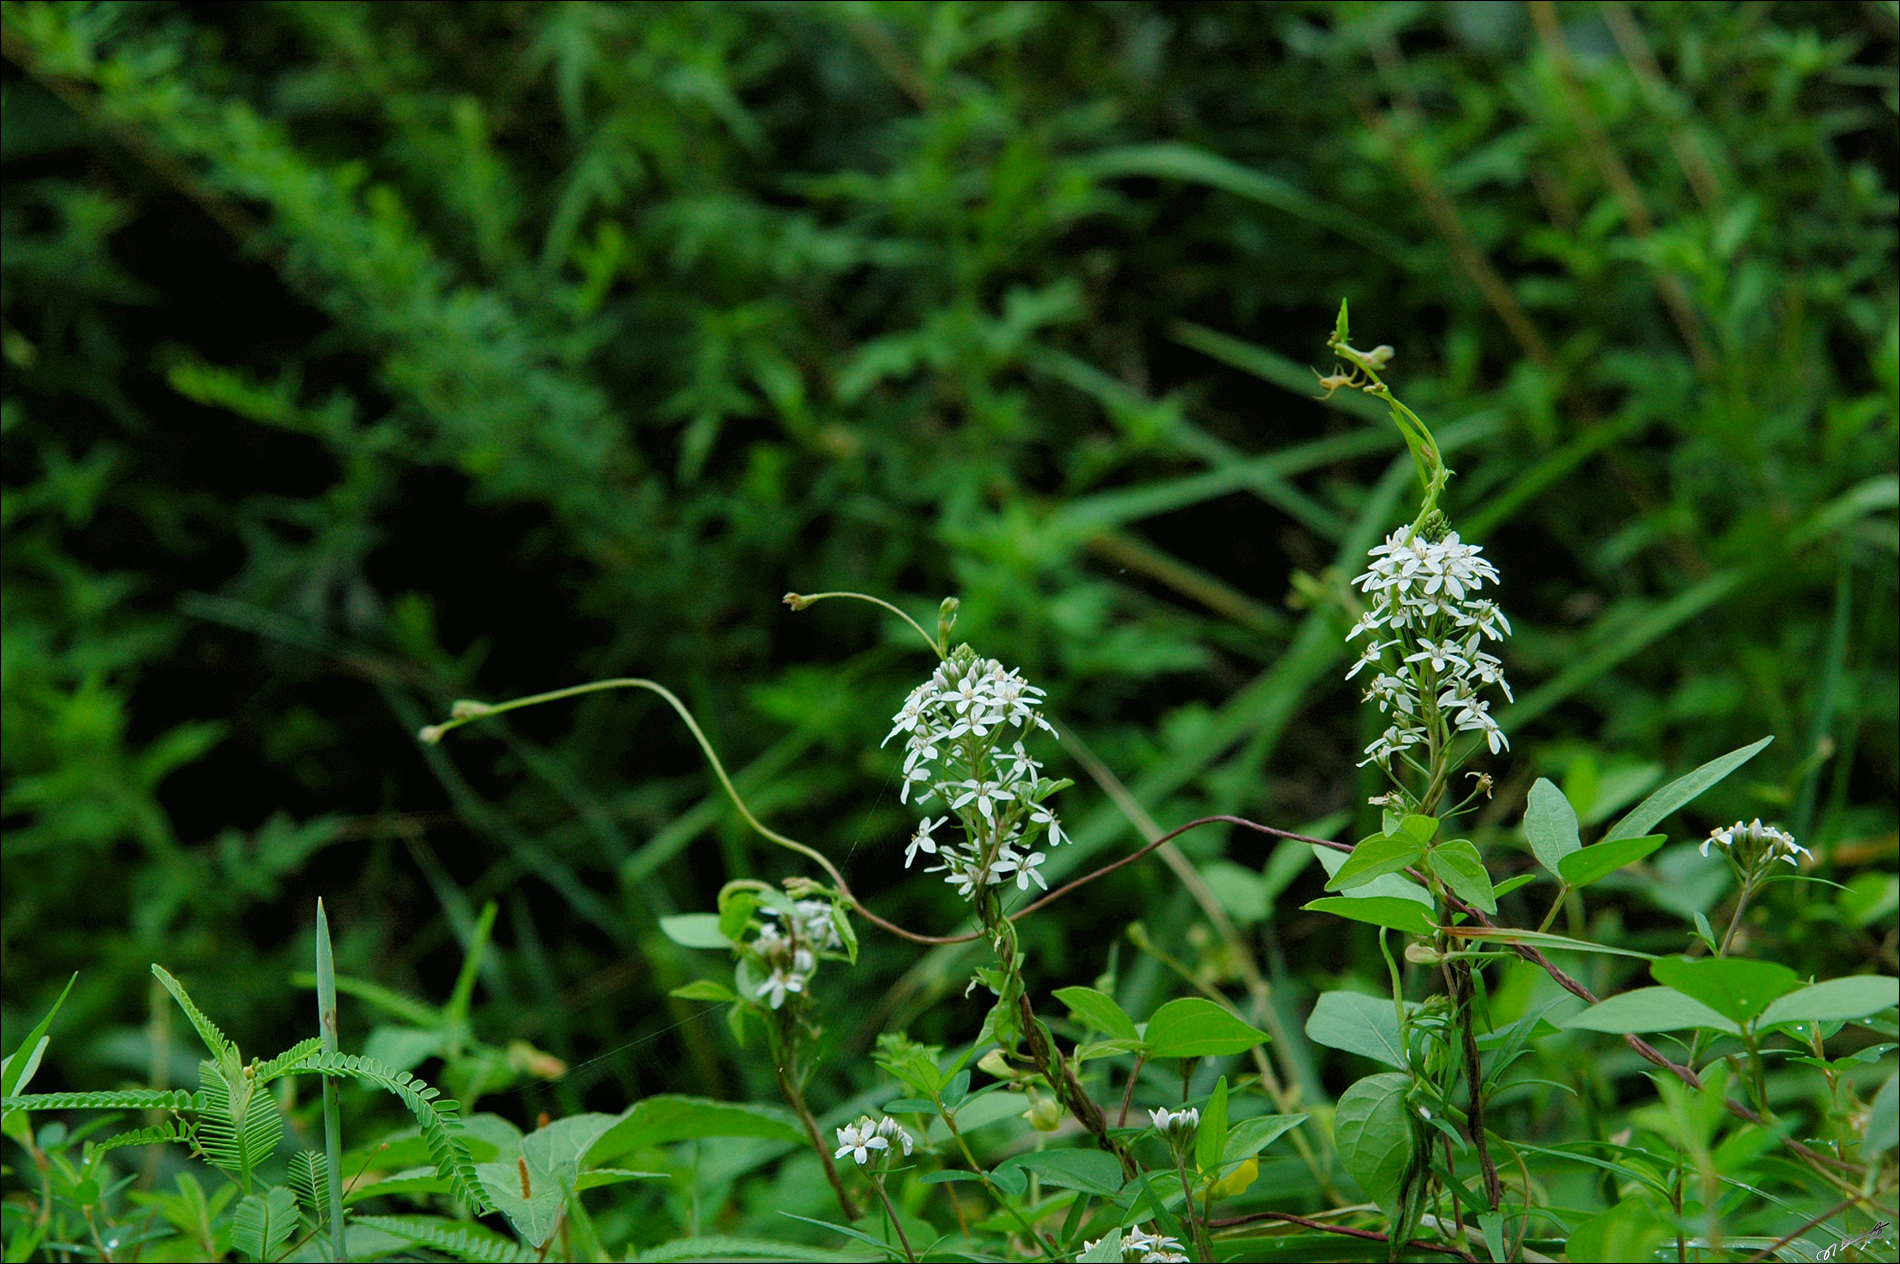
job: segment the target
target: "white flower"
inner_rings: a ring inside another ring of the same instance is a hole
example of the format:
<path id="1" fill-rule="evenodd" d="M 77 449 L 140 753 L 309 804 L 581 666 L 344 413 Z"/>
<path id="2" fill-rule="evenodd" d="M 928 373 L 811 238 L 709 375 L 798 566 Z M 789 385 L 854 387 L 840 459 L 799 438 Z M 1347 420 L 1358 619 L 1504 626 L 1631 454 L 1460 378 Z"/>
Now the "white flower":
<path id="1" fill-rule="evenodd" d="M 948 822 L 950 817 L 946 816 L 933 821 L 927 817 L 922 821 L 913 835 L 905 856 L 905 867 L 909 868 L 919 850 L 932 854 L 938 853 L 938 846 L 931 835 L 933 830 Z"/>
<path id="2" fill-rule="evenodd" d="M 1723 852 L 1733 855 L 1739 851 L 1738 862 L 1746 869 L 1755 864 L 1758 858 L 1766 861 L 1781 860 L 1798 867 L 1797 854 L 1813 859 L 1813 854 L 1796 842 L 1793 836 L 1775 827 L 1766 826 L 1757 818 L 1749 823 L 1737 822 L 1731 826 L 1714 830 L 1700 846 L 1701 855 L 1707 856 L 1711 845 L 1717 845 Z"/>
<path id="3" fill-rule="evenodd" d="M 885 1116 L 876 1125 L 876 1135 L 881 1138 L 896 1138 L 906 1157 L 911 1155 L 915 1140 L 898 1122 L 889 1116 Z"/>
<path id="4" fill-rule="evenodd" d="M 1124 1259 L 1137 1259 L 1143 1264 L 1187 1264 L 1188 1256 L 1182 1252 L 1182 1244 L 1172 1237 L 1156 1233 L 1150 1234 L 1137 1227 L 1132 1227 L 1123 1234 Z"/>
<path id="5" fill-rule="evenodd" d="M 1026 891 L 1032 879 L 1040 889 L 1047 890 L 1047 882 L 1037 870 L 1037 866 L 1041 865 L 1047 859 L 1043 853 L 1035 852 L 1015 863 L 1016 884 L 1020 890 Z"/>
<path id="6" fill-rule="evenodd" d="M 1050 846 L 1060 846 L 1065 839 L 1059 820 L 1053 811 L 1039 803 L 1032 808 L 1028 819 L 1033 823 L 1046 825 Z"/>
<path id="7" fill-rule="evenodd" d="M 1365 761 L 1388 767 L 1391 757 L 1430 740 L 1422 674 L 1436 692 L 1439 708 L 1454 707 L 1457 714 L 1444 717 L 1455 731 L 1482 732 L 1494 754 L 1508 747 L 1508 741 L 1475 693 L 1479 687 L 1496 685 L 1508 700 L 1513 697 L 1500 660 L 1478 649 L 1485 639 L 1501 640 L 1512 628 L 1494 601 L 1475 595 L 1499 577 L 1478 546 L 1465 544 L 1454 531 L 1436 542 L 1403 528 L 1369 551 L 1368 567 L 1354 584 L 1372 598 L 1371 607 L 1347 634 L 1347 640 L 1384 628 L 1391 636 L 1382 645 L 1375 635 L 1345 675 L 1349 680 L 1370 666 L 1376 673 L 1364 696 L 1396 722 L 1365 749 Z M 1377 670 L 1385 650 L 1397 648 L 1401 663 L 1396 672 Z"/>
<path id="8" fill-rule="evenodd" d="M 1166 1136 L 1172 1139 L 1189 1136 L 1197 1129 L 1200 1119 L 1198 1110 L 1191 1108 L 1170 1112 L 1166 1108 L 1151 1109 L 1150 1113 L 1155 1127 Z"/>
<path id="9" fill-rule="evenodd" d="M 868 1162 L 872 1151 L 887 1151 L 890 1143 L 883 1137 L 877 1135 L 867 1115 L 855 1123 L 836 1130 L 840 1145 L 834 1156 L 834 1160 L 851 1154 L 860 1166 Z"/>
<path id="10" fill-rule="evenodd" d="M 764 997 L 770 995 L 770 1006 L 775 1010 L 781 1007 L 787 993 L 800 993 L 804 991 L 805 977 L 795 972 L 788 972 L 782 967 L 774 969 L 772 974 L 757 990 L 757 996 Z"/>

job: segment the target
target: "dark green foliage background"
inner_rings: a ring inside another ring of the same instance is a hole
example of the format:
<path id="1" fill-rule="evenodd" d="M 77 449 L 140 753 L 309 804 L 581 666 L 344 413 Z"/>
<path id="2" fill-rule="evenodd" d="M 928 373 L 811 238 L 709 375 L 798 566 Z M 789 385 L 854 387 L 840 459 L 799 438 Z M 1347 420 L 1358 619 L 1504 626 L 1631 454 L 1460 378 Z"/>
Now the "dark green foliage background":
<path id="1" fill-rule="evenodd" d="M 961 634 L 1049 688 L 1051 715 L 1083 738 L 1164 826 L 1215 810 L 1353 834 L 1377 785 L 1353 767 L 1369 721 L 1343 675 L 1343 584 L 1413 492 L 1395 434 L 1362 399 L 1312 400 L 1334 308 L 1348 297 L 1360 341 L 1396 347 L 1392 381 L 1448 442 L 1451 513 L 1503 571 L 1516 703 L 1496 799 L 1474 826 L 1499 875 L 1528 862 L 1516 824 L 1531 780 L 1551 775 L 1600 820 L 1652 762 L 1675 773 L 1770 732 L 1776 744 L 1672 825 L 1680 839 L 1756 814 L 1788 825 L 1841 883 L 1895 864 L 1895 11 L 1892 3 L 1561 5 L 1561 43 L 1521 6 L 1472 4 L 176 4 L 4 6 L 4 1016 L 8 1048 L 79 969 L 38 1089 L 149 1075 L 148 962 L 163 961 L 248 1050 L 308 1035 L 309 997 L 284 981 L 307 964 L 315 897 L 327 899 L 341 968 L 441 1001 L 480 903 L 503 904 L 475 1026 L 589 1064 L 552 1089 L 489 1110 L 609 1108 L 660 1090 L 771 1097 L 770 1073 L 671 987 L 721 967 L 659 935 L 659 916 L 706 909 L 724 880 L 797 871 L 734 825 L 681 725 L 648 695 L 606 694 L 416 743 L 455 697 L 498 699 L 618 673 L 658 678 L 693 706 L 764 816 L 829 853 L 881 911 L 919 929 L 948 930 L 957 902 L 897 860 L 911 822 L 877 740 L 928 660 L 870 607 L 835 602 L 792 615 L 782 592 L 858 588 L 929 615 L 945 592 L 962 596 Z M 967 956 L 868 937 L 862 965 L 822 976 L 835 1056 L 813 1097 L 828 1105 L 871 1083 L 867 1043 L 886 1024 L 949 1042 L 975 1034 Z M 1093 980 L 1130 917 L 1218 981 L 1177 882 L 1148 862 L 1036 918 L 1024 941 L 1043 988 Z M 1855 929 L 1824 899 L 1784 885 L 1758 910 L 1753 951 L 1810 971 L 1895 970 L 1893 918 Z M 1255 927 L 1291 1020 L 1372 941 L 1293 911 L 1320 883 L 1309 871 Z M 1677 949 L 1684 926 L 1648 873 L 1577 931 Z M 1080 865 L 1136 837 L 1084 774 L 1053 748 Z M 1188 849 L 1240 901 L 1269 852 L 1251 836 L 1202 835 Z M 1122 945 L 1127 985 L 1153 1005 L 1167 981 Z"/>

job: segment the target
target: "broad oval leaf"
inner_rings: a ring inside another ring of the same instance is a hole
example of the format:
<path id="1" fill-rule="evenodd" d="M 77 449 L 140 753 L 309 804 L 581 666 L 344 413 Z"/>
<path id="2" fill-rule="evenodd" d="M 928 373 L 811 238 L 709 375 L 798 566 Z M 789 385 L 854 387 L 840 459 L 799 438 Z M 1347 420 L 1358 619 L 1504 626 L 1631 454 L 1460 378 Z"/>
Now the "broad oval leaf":
<path id="1" fill-rule="evenodd" d="M 1150 1058 L 1219 1056 L 1244 1052 L 1270 1039 L 1266 1033 L 1255 1029 L 1213 1002 L 1202 998 L 1190 997 L 1171 1001 L 1159 1008 L 1149 1020 L 1143 1039 Z"/>
<path id="2" fill-rule="evenodd" d="M 1408 899 L 1381 896 L 1364 898 L 1342 897 L 1327 897 L 1311 901 L 1301 907 L 1306 910 L 1330 913 L 1350 919 L 1422 936 L 1432 934 L 1436 927 L 1430 912 L 1418 903 Z"/>
<path id="3" fill-rule="evenodd" d="M 1304 1028 L 1309 1038 L 1321 1045 L 1363 1055 L 1403 1070 L 1407 1065 L 1398 1019 L 1392 1000 L 1348 991 L 1336 991 L 1321 994 Z"/>
<path id="4" fill-rule="evenodd" d="M 1350 1086 L 1338 1101 L 1335 1117 L 1335 1140 L 1342 1164 L 1366 1194 L 1386 1212 L 1389 1219 L 1396 1219 L 1397 1205 L 1414 1157 L 1415 1142 L 1405 1103 L 1405 1093 L 1411 1082 L 1409 1075 L 1387 1071 L 1361 1080 Z"/>
<path id="5" fill-rule="evenodd" d="M 1495 895 L 1486 869 L 1475 845 L 1467 840 L 1458 839 L 1445 842 L 1428 852 L 1427 862 L 1432 872 L 1459 897 L 1490 915 L 1497 912 Z"/>
<path id="6" fill-rule="evenodd" d="M 1668 987 L 1645 987 L 1614 996 L 1582 1011 L 1561 1024 L 1564 1028 L 1591 1030 L 1619 1034 L 1665 1031 L 1689 1028 L 1704 1028 L 1740 1035 L 1739 1025 L 1702 1002 Z"/>
<path id="7" fill-rule="evenodd" d="M 1650 828 L 1721 780 L 1771 743 L 1774 737 L 1770 736 L 1710 761 L 1653 793 L 1617 823 L 1604 837 L 1604 842 L 1647 835 Z"/>
<path id="8" fill-rule="evenodd" d="M 1664 957 L 1651 963 L 1650 972 L 1657 981 L 1701 1002 L 1738 1024 L 1750 1022 L 1764 1011 L 1772 1001 L 1800 987 L 1800 978 L 1793 970 L 1774 962 L 1737 958 L 1704 958 Z"/>
<path id="9" fill-rule="evenodd" d="M 1056 990 L 1053 995 L 1068 1007 L 1072 1015 L 1090 1030 L 1102 1032 L 1115 1039 L 1138 1039 L 1138 1032 L 1133 1021 L 1112 997 L 1094 988 L 1075 986 Z"/>
<path id="10" fill-rule="evenodd" d="M 1828 980 L 1779 996 L 1762 1012 L 1760 1021 L 1763 1026 L 1795 1021 L 1844 1021 L 1863 1017 L 1900 1005 L 1900 979 L 1886 976 L 1862 975 Z"/>
<path id="11" fill-rule="evenodd" d="M 1326 885 L 1325 890 L 1343 890 L 1365 884 L 1380 876 L 1405 869 L 1420 859 L 1424 852 L 1423 844 L 1407 833 L 1395 836 L 1376 835 L 1361 841 Z"/>
<path id="12" fill-rule="evenodd" d="M 1666 840 L 1665 835 L 1649 835 L 1644 837 L 1607 840 L 1570 854 L 1559 863 L 1558 874 L 1572 889 L 1587 886 L 1632 863 L 1645 858 L 1661 847 Z"/>
<path id="13" fill-rule="evenodd" d="M 1545 869 L 1561 877 L 1560 866 L 1564 858 L 1581 849 L 1578 816 L 1568 799 L 1556 785 L 1547 779 L 1539 778 L 1530 789 L 1524 820 L 1525 834 L 1535 856 Z"/>

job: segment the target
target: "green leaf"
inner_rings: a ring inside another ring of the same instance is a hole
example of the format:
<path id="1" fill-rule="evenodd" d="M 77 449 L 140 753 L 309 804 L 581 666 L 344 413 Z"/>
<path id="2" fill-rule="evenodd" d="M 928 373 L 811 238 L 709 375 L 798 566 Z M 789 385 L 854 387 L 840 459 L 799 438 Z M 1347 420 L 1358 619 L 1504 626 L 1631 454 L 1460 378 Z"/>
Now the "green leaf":
<path id="1" fill-rule="evenodd" d="M 1076 1257 L 1078 1264 L 1121 1264 L 1124 1254 L 1122 1248 L 1122 1231 L 1116 1227 L 1091 1247 Z"/>
<path id="2" fill-rule="evenodd" d="M 1267 1034 L 1248 1025 L 1214 1002 L 1197 996 L 1170 1001 L 1159 1008 L 1149 1020 L 1143 1039 L 1151 1058 L 1217 1056 L 1244 1052 L 1270 1039 Z"/>
<path id="3" fill-rule="evenodd" d="M 1763 1012 L 1771 1001 L 1800 987 L 1800 978 L 1794 971 L 1776 962 L 1737 958 L 1706 958 L 1664 957 L 1651 963 L 1650 972 L 1657 981 L 1701 1002 L 1738 1024 L 1746 1024 Z"/>
<path id="4" fill-rule="evenodd" d="M 1400 1197 L 1414 1158 L 1415 1142 L 1405 1099 L 1412 1078 L 1401 1072 L 1387 1072 L 1361 1079 L 1349 1087 L 1339 1099 L 1335 1114 L 1335 1139 L 1341 1162 L 1367 1196 L 1380 1206 L 1390 1221 L 1398 1221 Z"/>
<path id="5" fill-rule="evenodd" d="M 1774 737 L 1770 736 L 1704 764 L 1685 776 L 1667 784 L 1646 798 L 1604 836 L 1603 842 L 1645 836 L 1649 829 L 1720 781 L 1772 742 Z"/>
<path id="6" fill-rule="evenodd" d="M 1467 840 L 1457 839 L 1441 843 L 1427 854 L 1427 862 L 1433 873 L 1463 900 L 1489 914 L 1496 914 L 1497 904 L 1488 873 L 1474 844 Z"/>
<path id="7" fill-rule="evenodd" d="M 1253 1157 L 1281 1136 L 1306 1120 L 1309 1115 L 1303 1114 L 1257 1116 L 1239 1121 L 1230 1127 L 1225 1145 L 1223 1163 L 1228 1166 Z"/>
<path id="8" fill-rule="evenodd" d="M 707 913 L 695 913 L 661 917 L 659 921 L 663 933 L 674 942 L 690 948 L 707 949 L 730 949 L 733 942 L 722 932 L 719 915 Z"/>
<path id="9" fill-rule="evenodd" d="M 1133 1021 L 1112 997 L 1093 988 L 1074 986 L 1056 990 L 1053 995 L 1067 1006 L 1073 1016 L 1089 1030 L 1104 1032 L 1112 1038 L 1129 1040 L 1140 1039 Z"/>
<path id="10" fill-rule="evenodd" d="M 1365 884 L 1380 876 L 1402 870 L 1417 862 L 1424 855 L 1424 845 L 1409 834 L 1393 835 L 1375 835 L 1361 841 L 1325 886 L 1325 890 L 1344 890 Z"/>
<path id="11" fill-rule="evenodd" d="M 1779 996 L 1761 1013 L 1760 1024 L 1765 1027 L 1792 1021 L 1844 1021 L 1863 1017 L 1900 1005 L 1900 979 L 1886 976 L 1860 975 L 1828 980 Z"/>
<path id="12" fill-rule="evenodd" d="M 1874 1098 L 1867 1123 L 1866 1141 L 1867 1155 L 1875 1160 L 1900 1143 L 1900 1072 L 1889 1076 Z"/>
<path id="13" fill-rule="evenodd" d="M 1408 899 L 1381 896 L 1360 898 L 1346 897 L 1329 897 L 1313 900 L 1302 906 L 1305 910 L 1331 913 L 1349 919 L 1423 936 L 1431 935 L 1437 928 L 1428 909 Z"/>
<path id="14" fill-rule="evenodd" d="M 1700 1001 L 1668 987 L 1647 987 L 1616 995 L 1586 1009 L 1560 1024 L 1565 1028 L 1590 1030 L 1620 1034 L 1664 1031 L 1688 1028 L 1704 1028 L 1740 1035 L 1737 1024 Z"/>
<path id="15" fill-rule="evenodd" d="M 1494 897 L 1500 899 L 1511 892 L 1516 890 L 1537 880 L 1537 875 L 1533 872 L 1525 872 L 1496 885 L 1494 889 Z"/>
<path id="16" fill-rule="evenodd" d="M 51 1025 L 77 979 L 75 971 L 45 1016 L 27 1035 L 19 1047 L 0 1063 L 0 1097 L 11 1098 L 21 1095 L 36 1071 L 50 1040 L 49 1033 Z"/>
<path id="17" fill-rule="evenodd" d="M 668 1094 L 646 1098 L 625 1110 L 594 1144 L 588 1154 L 589 1162 L 600 1165 L 631 1151 L 687 1139 L 721 1136 L 754 1137 L 806 1145 L 808 1140 L 793 1114 L 784 1108 L 762 1103 L 727 1103 L 704 1098 Z"/>
<path id="18" fill-rule="evenodd" d="M 1228 1125 L 1228 1089 L 1226 1077 L 1222 1074 L 1202 1114 L 1196 1138 L 1195 1162 L 1200 1171 L 1211 1175 L 1218 1173 L 1223 1159 Z"/>
<path id="19" fill-rule="evenodd" d="M 1607 1211 L 1585 1220 L 1573 1230 L 1566 1245 L 1566 1257 L 1577 1264 L 1614 1264 L 1614 1262 L 1648 1260 L 1669 1236 L 1668 1230 L 1642 1200 L 1633 1198 L 1624 1201 Z"/>
<path id="20" fill-rule="evenodd" d="M 1646 857 L 1661 847 L 1666 840 L 1665 835 L 1649 835 L 1642 837 L 1608 840 L 1570 854 L 1559 864 L 1559 874 L 1571 888 L 1585 887 L 1628 865 Z"/>
<path id="21" fill-rule="evenodd" d="M 182 985 L 160 966 L 155 963 L 151 967 L 152 973 L 171 994 L 183 1010 L 213 1057 L 221 1063 L 233 1061 L 238 1055 L 236 1048 L 222 1032 L 191 1000 Z"/>
<path id="22" fill-rule="evenodd" d="M 1123 1182 L 1119 1162 L 1111 1155 L 1098 1149 L 1063 1149 L 1023 1155 L 1006 1160 L 1000 1167 L 1035 1174 L 1044 1185 L 1075 1190 L 1094 1195 L 1112 1196 L 1120 1192 Z"/>
<path id="23" fill-rule="evenodd" d="M 1400 1069 L 1406 1069 L 1408 1064 L 1395 1009 L 1391 997 L 1381 998 L 1348 991 L 1336 991 L 1321 994 L 1304 1027 L 1308 1037 L 1320 1045 L 1366 1056 Z"/>
<path id="24" fill-rule="evenodd" d="M 1581 848 L 1578 818 L 1573 806 L 1559 788 L 1546 778 L 1539 778 L 1530 789 L 1524 820 L 1525 833 L 1534 854 L 1542 866 L 1554 875 L 1561 876 L 1560 865 L 1565 858 Z"/>
<path id="25" fill-rule="evenodd" d="M 1428 846 L 1436 835 L 1439 827 L 1439 819 L 1427 816 L 1412 814 L 1403 817 L 1400 823 L 1400 832 L 1410 837 L 1423 846 Z"/>
<path id="26" fill-rule="evenodd" d="M 496 1162 L 478 1165 L 475 1170 L 496 1209 L 502 1212 L 526 1242 L 538 1249 L 553 1235 L 566 1195 L 578 1179 L 582 1162 L 603 1135 L 620 1123 L 620 1117 L 597 1112 L 557 1119 L 522 1138 L 520 1154 L 514 1163 Z"/>
<path id="27" fill-rule="evenodd" d="M 1429 911 L 1436 911 L 1436 902 L 1424 886 L 1399 873 L 1391 873 L 1374 879 L 1370 882 L 1353 888 L 1345 894 L 1355 898 L 1395 898 L 1411 900 Z M 1330 877 L 1338 872 L 1349 859 L 1350 853 L 1327 847 L 1304 845 L 1317 858 Z"/>
<path id="28" fill-rule="evenodd" d="M 700 980 L 672 990 L 669 994 L 675 998 L 706 1000 L 718 1002 L 731 1002 L 739 1000 L 739 996 L 730 986 L 711 980 Z"/>
<path id="29" fill-rule="evenodd" d="M 232 1244 L 255 1260 L 262 1260 L 273 1256 L 298 1223 L 296 1198 L 290 1190 L 282 1186 L 272 1186 L 265 1193 L 248 1195 L 241 1200 L 231 1222 Z"/>

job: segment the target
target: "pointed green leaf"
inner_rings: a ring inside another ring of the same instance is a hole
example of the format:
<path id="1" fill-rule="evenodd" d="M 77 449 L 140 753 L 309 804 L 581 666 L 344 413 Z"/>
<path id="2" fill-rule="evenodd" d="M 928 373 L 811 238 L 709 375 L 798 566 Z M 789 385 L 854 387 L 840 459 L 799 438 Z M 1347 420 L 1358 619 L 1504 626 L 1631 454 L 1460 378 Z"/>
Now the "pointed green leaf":
<path id="1" fill-rule="evenodd" d="M 235 1211 L 231 1225 L 232 1244 L 257 1261 L 273 1257 L 297 1224 L 297 1206 L 295 1196 L 288 1188 L 273 1185 L 265 1193 L 245 1196 Z"/>
<path id="2" fill-rule="evenodd" d="M 729 1002 L 738 1001 L 738 995 L 730 986 L 711 980 L 700 980 L 671 990 L 670 995 L 677 998 Z"/>
<path id="3" fill-rule="evenodd" d="M 1044 1186 L 1076 1190 L 1104 1197 L 1119 1193 L 1123 1185 L 1120 1163 L 1110 1154 L 1096 1149 L 1068 1149 L 1044 1151 L 1008 1159 L 1001 1167 L 1036 1174 Z"/>
<path id="4" fill-rule="evenodd" d="M 1056 990 L 1053 995 L 1068 1007 L 1072 1015 L 1089 1030 L 1102 1032 L 1115 1039 L 1139 1039 L 1134 1022 L 1111 996 L 1092 988 L 1074 986 Z"/>
<path id="5" fill-rule="evenodd" d="M 1300 1114 L 1257 1116 L 1239 1121 L 1230 1128 L 1224 1149 L 1223 1163 L 1228 1166 L 1253 1157 L 1281 1136 L 1306 1120 L 1309 1115 Z"/>
<path id="6" fill-rule="evenodd" d="M 1483 861 L 1474 844 L 1467 840 L 1457 839 L 1441 843 L 1427 854 L 1427 862 L 1433 873 L 1464 901 L 1479 908 L 1487 914 L 1494 914 L 1497 910 L 1495 896 Z"/>
<path id="7" fill-rule="evenodd" d="M 1390 997 L 1381 998 L 1348 991 L 1336 991 L 1321 994 L 1305 1026 L 1305 1033 L 1317 1044 L 1362 1055 L 1403 1070 L 1408 1065 L 1396 1011 Z"/>
<path id="8" fill-rule="evenodd" d="M 1668 987 L 1646 987 L 1613 996 L 1580 1012 L 1561 1024 L 1565 1028 L 1590 1030 L 1620 1034 L 1704 1028 L 1739 1036 L 1740 1030 L 1737 1024 L 1702 1002 Z"/>
<path id="9" fill-rule="evenodd" d="M 1738 1024 L 1748 1023 L 1765 1010 L 1770 1002 L 1800 987 L 1800 977 L 1790 968 L 1774 962 L 1737 958 L 1706 958 L 1664 957 L 1651 963 L 1650 973 L 1659 982 L 1701 1002 Z"/>
<path id="10" fill-rule="evenodd" d="M 1395 898 L 1411 900 L 1429 911 L 1435 910 L 1437 904 L 1424 886 L 1399 873 L 1389 873 L 1344 893 L 1354 898 Z M 1350 857 L 1350 853 L 1327 847 L 1307 845 L 1310 853 L 1319 859 L 1329 878 L 1338 873 Z"/>
<path id="11" fill-rule="evenodd" d="M 1400 832 L 1422 845 L 1429 845 L 1437 833 L 1439 826 L 1439 819 L 1428 816 L 1413 814 L 1402 817 L 1400 825 Z"/>
<path id="12" fill-rule="evenodd" d="M 1534 854 L 1542 866 L 1554 875 L 1561 876 L 1560 866 L 1565 857 L 1581 849 L 1577 812 L 1561 790 L 1546 778 L 1538 778 L 1529 792 L 1524 821 L 1525 833 Z"/>
<path id="13" fill-rule="evenodd" d="M 795 1116 L 783 1108 L 761 1103 L 728 1103 L 710 1099 L 667 1094 L 647 1098 L 626 1109 L 594 1143 L 587 1156 L 591 1164 L 602 1164 L 629 1152 L 674 1141 L 715 1136 L 752 1137 L 809 1144 Z"/>
<path id="14" fill-rule="evenodd" d="M 1431 935 L 1436 928 L 1430 912 L 1412 900 L 1390 897 L 1353 898 L 1348 896 L 1316 899 L 1302 906 L 1304 910 L 1325 912 L 1350 919 L 1418 935 Z"/>
<path id="15" fill-rule="evenodd" d="M 1325 889 L 1330 891 L 1343 890 L 1362 885 L 1382 875 L 1398 872 L 1417 862 L 1424 853 L 1424 845 L 1408 833 L 1394 836 L 1376 835 L 1361 841 L 1339 869 L 1327 882 Z"/>
<path id="16" fill-rule="evenodd" d="M 1571 888 L 1585 887 L 1632 863 L 1645 858 L 1660 848 L 1667 838 L 1663 834 L 1608 840 L 1572 853 L 1559 862 L 1558 873 Z"/>
<path id="17" fill-rule="evenodd" d="M 1605 835 L 1603 842 L 1643 836 L 1655 825 L 1717 783 L 1771 743 L 1774 737 L 1770 736 L 1704 764 L 1685 776 L 1669 783 L 1646 798 Z"/>
<path id="18" fill-rule="evenodd" d="M 1864 1017 L 1900 1005 L 1900 980 L 1888 976 L 1860 975 L 1823 981 L 1778 997 L 1762 1012 L 1760 1022 L 1764 1027 L 1792 1021 L 1845 1021 Z"/>
<path id="19" fill-rule="evenodd" d="M 1255 1029 L 1212 1001 L 1197 996 L 1170 1001 L 1159 1008 L 1150 1019 L 1143 1037 L 1150 1058 L 1219 1056 L 1244 1052 L 1270 1039 L 1266 1033 Z"/>
<path id="20" fill-rule="evenodd" d="M 1222 1074 L 1202 1114 L 1196 1137 L 1195 1162 L 1200 1171 L 1211 1176 L 1219 1172 L 1227 1135 L 1228 1089 L 1226 1077 Z"/>

